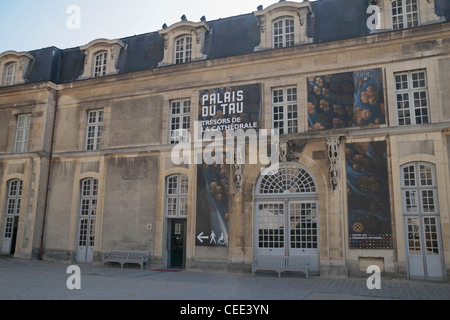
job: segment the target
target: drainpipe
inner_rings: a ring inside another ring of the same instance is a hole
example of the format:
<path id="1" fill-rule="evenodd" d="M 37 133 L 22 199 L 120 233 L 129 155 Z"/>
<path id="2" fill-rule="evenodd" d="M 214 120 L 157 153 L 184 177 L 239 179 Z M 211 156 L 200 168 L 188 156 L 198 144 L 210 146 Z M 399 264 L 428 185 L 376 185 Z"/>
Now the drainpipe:
<path id="1" fill-rule="evenodd" d="M 56 120 L 58 103 L 59 93 L 56 89 L 55 103 L 54 110 L 54 115 L 52 129 L 50 145 L 49 158 L 47 178 L 45 195 L 45 199 L 43 217 L 42 225 L 41 238 L 39 256 L 39 260 L 43 260 L 43 245 L 47 212 L 48 208 L 48 197 L 50 182 L 53 153 L 54 138 L 55 132 Z"/>

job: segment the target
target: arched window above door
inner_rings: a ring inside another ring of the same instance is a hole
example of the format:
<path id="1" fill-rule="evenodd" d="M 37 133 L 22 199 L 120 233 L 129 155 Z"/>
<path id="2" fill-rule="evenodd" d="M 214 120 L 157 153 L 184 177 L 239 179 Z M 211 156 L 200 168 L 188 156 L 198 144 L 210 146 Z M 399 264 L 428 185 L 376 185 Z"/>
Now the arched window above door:
<path id="1" fill-rule="evenodd" d="M 296 167 L 281 167 L 275 174 L 262 175 L 257 185 L 256 195 L 279 194 L 313 194 L 317 193 L 316 185 L 312 177 L 304 168 L 295 166 Z"/>

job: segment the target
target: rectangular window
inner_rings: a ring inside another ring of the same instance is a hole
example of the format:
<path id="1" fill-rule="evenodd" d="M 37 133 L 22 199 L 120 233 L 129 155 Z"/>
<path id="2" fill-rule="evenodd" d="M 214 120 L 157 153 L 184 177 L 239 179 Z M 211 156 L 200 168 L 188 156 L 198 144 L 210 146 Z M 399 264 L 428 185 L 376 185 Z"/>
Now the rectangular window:
<path id="1" fill-rule="evenodd" d="M 175 100 L 170 103 L 170 107 L 169 124 L 170 125 L 169 132 L 169 138 L 170 144 L 175 144 L 183 142 L 189 142 L 190 117 L 191 105 L 190 100 Z"/>
<path id="2" fill-rule="evenodd" d="M 408 242 L 409 254 L 412 255 L 420 255 L 421 253 L 421 249 L 420 238 L 421 238 L 419 230 L 419 218 L 417 217 L 408 217 L 407 220 L 407 228 L 408 228 L 407 232 Z"/>
<path id="3" fill-rule="evenodd" d="M 417 0 L 394 0 L 391 5 L 392 19 L 393 29 L 395 30 L 400 29 L 414 27 L 419 25 L 419 13 Z"/>
<path id="4" fill-rule="evenodd" d="M 317 207 L 317 203 L 313 202 L 306 202 L 302 203 L 298 202 L 291 202 L 289 205 L 290 233 L 290 248 L 311 249 L 318 249 Z"/>
<path id="5" fill-rule="evenodd" d="M 285 228 L 284 203 L 265 203 L 258 205 L 259 216 L 258 217 L 258 248 L 284 248 L 284 232 Z"/>
<path id="6" fill-rule="evenodd" d="M 15 141 L 15 151 L 16 153 L 20 153 L 27 152 L 28 146 L 29 133 L 31 118 L 31 114 L 26 114 L 24 115 L 19 115 L 17 118 L 16 134 Z"/>
<path id="7" fill-rule="evenodd" d="M 11 63 L 6 66 L 5 79 L 5 86 L 15 85 L 15 75 L 16 71 L 17 63 Z"/>
<path id="8" fill-rule="evenodd" d="M 103 52 L 96 55 L 95 54 L 94 69 L 94 77 L 99 77 L 104 76 L 106 75 L 107 57 L 107 53 L 105 52 Z"/>
<path id="9" fill-rule="evenodd" d="M 86 150 L 96 150 L 100 149 L 101 143 L 102 132 L 103 114 L 103 110 L 95 110 L 93 111 L 88 111 L 88 117 L 86 145 Z"/>
<path id="10" fill-rule="evenodd" d="M 23 181 L 18 179 L 16 179 L 9 182 L 8 190 L 7 207 L 5 225 L 4 240 L 13 238 L 14 228 L 14 224 L 16 224 L 19 216 L 20 210 Z"/>
<path id="11" fill-rule="evenodd" d="M 177 174 L 167 178 L 166 195 L 166 217 L 187 217 L 188 211 L 188 199 L 187 195 L 188 187 L 188 178 L 184 175 Z"/>
<path id="12" fill-rule="evenodd" d="M 184 37 L 176 41 L 175 64 L 179 64 L 189 62 L 191 61 L 192 53 L 192 37 L 187 36 L 189 37 Z"/>
<path id="13" fill-rule="evenodd" d="M 289 87 L 287 88 L 277 88 L 272 91 L 272 105 L 273 129 L 279 129 L 279 134 L 293 134 L 298 133 L 298 116 L 297 93 L 297 87 Z"/>
<path id="14" fill-rule="evenodd" d="M 429 114 L 428 93 L 426 75 L 425 71 L 421 70 L 417 71 L 413 71 L 397 73 L 395 75 L 396 95 L 397 107 L 398 125 L 404 125 L 425 124 L 430 122 Z"/>
<path id="15" fill-rule="evenodd" d="M 284 18 L 286 19 L 280 19 L 273 23 L 273 44 L 274 48 L 279 48 L 293 46 L 294 44 L 294 19 Z"/>

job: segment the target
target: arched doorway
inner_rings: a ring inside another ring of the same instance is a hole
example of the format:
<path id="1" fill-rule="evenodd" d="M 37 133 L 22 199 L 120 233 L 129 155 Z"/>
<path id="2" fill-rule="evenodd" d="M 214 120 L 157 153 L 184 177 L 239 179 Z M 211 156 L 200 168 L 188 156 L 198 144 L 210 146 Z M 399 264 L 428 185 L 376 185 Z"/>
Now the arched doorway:
<path id="1" fill-rule="evenodd" d="M 319 242 L 318 219 L 318 194 L 315 181 L 312 176 L 305 168 L 298 164 L 288 164 L 280 167 L 277 173 L 269 175 L 261 175 L 257 183 L 255 192 L 254 227 L 254 255 L 272 255 L 303 256 L 309 259 L 311 274 L 319 274 Z"/>

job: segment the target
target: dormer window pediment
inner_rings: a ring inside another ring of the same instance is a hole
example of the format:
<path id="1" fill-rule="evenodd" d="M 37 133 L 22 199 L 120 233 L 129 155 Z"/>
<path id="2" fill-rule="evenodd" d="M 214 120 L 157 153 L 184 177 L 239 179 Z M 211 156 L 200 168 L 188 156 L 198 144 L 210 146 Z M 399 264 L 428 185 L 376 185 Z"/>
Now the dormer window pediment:
<path id="1" fill-rule="evenodd" d="M 125 47 L 124 43 L 120 40 L 97 39 L 84 46 L 79 48 L 85 53 L 85 65 L 83 74 L 80 77 L 80 79 L 99 77 L 115 74 L 119 71 L 116 66 L 120 53 L 121 49 Z"/>
<path id="2" fill-rule="evenodd" d="M 33 56 L 26 52 L 6 51 L 0 55 L 0 86 L 8 86 L 25 83 L 24 76 L 30 62 L 33 58 Z"/>
<path id="3" fill-rule="evenodd" d="M 196 22 L 187 21 L 183 15 L 183 20 L 168 27 L 166 25 L 158 32 L 164 40 L 164 57 L 160 64 L 160 66 L 175 64 L 179 64 L 197 60 L 205 59 L 206 58 L 202 51 L 203 51 L 203 47 L 206 33 L 210 31 L 210 27 L 204 19 L 200 22 L 194 23 Z"/>
<path id="4" fill-rule="evenodd" d="M 303 43 L 309 43 L 313 39 L 308 39 L 306 31 L 307 17 L 310 12 L 312 12 L 312 8 L 309 2 L 302 2 L 300 3 L 288 1 L 280 1 L 280 2 L 270 6 L 264 10 L 261 6 L 254 13 L 260 25 L 261 39 L 261 43 L 255 50 L 261 50 L 273 48 L 278 48 L 292 46 Z"/>

